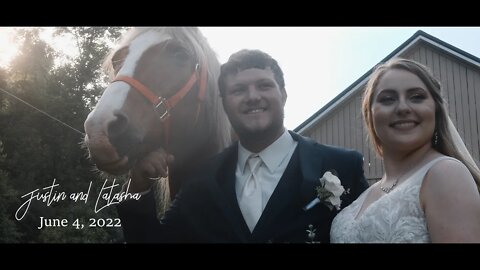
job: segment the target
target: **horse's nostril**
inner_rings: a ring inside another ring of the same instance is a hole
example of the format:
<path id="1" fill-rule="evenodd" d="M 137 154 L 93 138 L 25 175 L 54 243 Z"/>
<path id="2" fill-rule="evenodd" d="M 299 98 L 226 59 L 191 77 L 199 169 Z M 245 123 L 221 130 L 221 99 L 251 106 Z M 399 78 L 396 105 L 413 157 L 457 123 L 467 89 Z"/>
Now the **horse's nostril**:
<path id="1" fill-rule="evenodd" d="M 142 140 L 139 134 L 135 132 L 130 124 L 128 116 L 124 113 L 118 111 L 114 112 L 115 120 L 112 120 L 108 125 L 108 139 L 115 149 L 119 156 L 129 155 L 134 155 L 138 147 Z"/>
<path id="2" fill-rule="evenodd" d="M 116 119 L 112 121 L 108 124 L 108 133 L 109 137 L 117 137 L 122 135 L 126 130 L 128 126 L 128 118 L 125 114 L 120 112 L 113 113 L 115 114 Z"/>

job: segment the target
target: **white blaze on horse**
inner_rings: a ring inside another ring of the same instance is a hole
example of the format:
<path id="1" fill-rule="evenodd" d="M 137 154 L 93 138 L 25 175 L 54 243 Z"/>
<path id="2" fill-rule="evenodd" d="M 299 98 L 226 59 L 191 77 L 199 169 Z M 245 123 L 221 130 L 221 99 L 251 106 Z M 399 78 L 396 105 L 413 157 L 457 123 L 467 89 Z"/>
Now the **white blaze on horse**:
<path id="1" fill-rule="evenodd" d="M 223 110 L 217 84 L 220 69 L 220 65 L 215 54 L 197 28 L 187 27 L 183 28 L 166 27 L 162 28 L 133 28 L 123 37 L 118 46 L 107 58 L 104 65 L 109 70 L 111 82 L 105 90 L 94 110 L 90 113 L 85 122 L 85 142 L 92 160 L 99 170 L 115 175 L 126 174 L 139 158 L 156 149 L 161 147 L 174 156 L 175 160 L 169 171 L 169 181 L 173 193 L 177 192 L 183 176 L 200 161 L 221 151 L 231 142 L 231 131 L 229 122 Z"/>

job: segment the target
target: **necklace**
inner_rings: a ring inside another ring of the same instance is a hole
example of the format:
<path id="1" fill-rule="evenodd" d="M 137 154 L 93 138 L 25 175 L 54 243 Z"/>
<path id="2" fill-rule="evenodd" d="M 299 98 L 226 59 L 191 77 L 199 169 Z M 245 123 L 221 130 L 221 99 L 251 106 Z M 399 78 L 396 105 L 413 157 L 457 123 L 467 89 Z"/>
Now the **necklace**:
<path id="1" fill-rule="evenodd" d="M 392 185 L 393 186 L 387 187 L 383 187 L 381 182 L 380 184 L 380 189 L 384 192 L 388 194 L 390 192 L 395 188 L 400 178 L 402 178 L 410 172 L 414 171 L 419 165 L 418 163 L 414 168 L 407 171 L 402 174 L 398 177 L 396 179 Z M 419 160 L 421 161 L 426 159 L 426 158 L 429 153 L 429 151 L 427 151 Z M 424 162 L 420 162 L 420 164 L 424 164 Z M 385 179 L 386 181 L 386 177 L 385 175 Z M 384 180 L 383 182 L 385 182 Z"/>
<path id="2" fill-rule="evenodd" d="M 384 192 L 388 194 L 390 191 L 394 189 L 394 188 L 397 184 L 400 177 L 398 177 L 394 182 L 391 187 L 384 187 L 381 185 L 380 184 L 380 189 Z"/>

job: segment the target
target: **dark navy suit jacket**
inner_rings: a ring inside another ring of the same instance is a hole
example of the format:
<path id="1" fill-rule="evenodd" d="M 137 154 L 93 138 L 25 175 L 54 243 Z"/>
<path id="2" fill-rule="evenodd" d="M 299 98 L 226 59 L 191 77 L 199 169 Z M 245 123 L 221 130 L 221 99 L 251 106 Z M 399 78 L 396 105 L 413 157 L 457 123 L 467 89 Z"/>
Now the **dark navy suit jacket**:
<path id="1" fill-rule="evenodd" d="M 328 243 L 331 223 L 338 210 L 331 210 L 321 202 L 306 212 L 303 208 L 316 197 L 315 187 L 319 185 L 319 180 L 325 172 L 335 170 L 344 187 L 349 193 L 342 196 L 342 208 L 348 205 L 360 195 L 368 186 L 363 173 L 363 158 L 359 152 L 320 144 L 310 139 L 289 131 L 294 140 L 298 141 L 298 145 L 284 173 L 266 206 L 253 232 L 249 231 L 237 202 L 235 190 L 235 174 L 238 147 L 236 143 L 213 158 L 186 183 L 161 221 L 157 221 L 152 191 L 138 200 L 131 200 L 123 202 L 116 207 L 121 219 L 126 242 L 151 242 L 164 243 L 168 242 L 233 243 L 264 243 L 289 242 L 304 243 L 312 240 L 308 235 L 309 226 L 316 231 L 314 241 Z"/>

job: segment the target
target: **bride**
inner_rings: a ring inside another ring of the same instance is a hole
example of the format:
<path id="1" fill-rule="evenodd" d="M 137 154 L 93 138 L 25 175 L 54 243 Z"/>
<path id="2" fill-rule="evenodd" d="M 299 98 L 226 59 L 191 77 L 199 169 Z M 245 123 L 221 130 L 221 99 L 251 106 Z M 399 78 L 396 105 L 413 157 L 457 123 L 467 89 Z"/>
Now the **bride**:
<path id="1" fill-rule="evenodd" d="M 480 171 L 465 146 L 451 120 L 441 95 L 441 85 L 425 66 L 411 60 L 397 58 L 376 68 L 366 88 L 362 106 L 363 114 L 370 138 L 379 156 L 383 158 L 385 173 L 381 180 L 370 187 L 354 202 L 339 213 L 334 219 L 331 229 L 331 242 L 367 242 L 480 242 Z"/>

